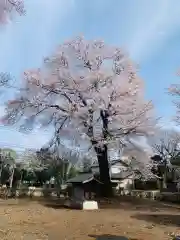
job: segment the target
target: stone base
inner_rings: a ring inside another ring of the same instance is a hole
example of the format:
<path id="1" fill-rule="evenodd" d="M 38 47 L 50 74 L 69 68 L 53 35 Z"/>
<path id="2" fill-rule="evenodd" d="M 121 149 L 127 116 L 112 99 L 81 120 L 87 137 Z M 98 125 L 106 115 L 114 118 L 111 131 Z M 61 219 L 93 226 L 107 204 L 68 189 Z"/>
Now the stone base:
<path id="1" fill-rule="evenodd" d="M 98 205 L 97 201 L 83 201 L 83 207 L 82 205 L 83 209 L 84 210 L 98 210 Z"/>
<path id="2" fill-rule="evenodd" d="M 90 210 L 97 210 L 98 208 L 98 203 L 95 201 L 87 201 L 71 199 L 67 199 L 64 204 L 64 206 L 72 209 Z"/>
<path id="3" fill-rule="evenodd" d="M 82 209 L 83 201 L 74 199 L 67 199 L 66 201 L 65 199 L 64 206 L 72 209 Z"/>

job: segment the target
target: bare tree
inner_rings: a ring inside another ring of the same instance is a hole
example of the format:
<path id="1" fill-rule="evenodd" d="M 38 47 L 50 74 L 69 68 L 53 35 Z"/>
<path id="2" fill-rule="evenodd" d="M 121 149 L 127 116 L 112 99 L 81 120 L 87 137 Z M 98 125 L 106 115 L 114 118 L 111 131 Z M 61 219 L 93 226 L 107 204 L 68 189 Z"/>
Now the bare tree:
<path id="1" fill-rule="evenodd" d="M 161 180 L 160 183 L 161 188 L 166 188 L 167 184 L 168 176 L 172 176 L 170 177 L 172 180 L 175 170 L 173 166 L 175 162 L 179 159 L 180 155 L 180 133 L 179 133 L 175 131 L 171 130 L 169 131 L 161 131 L 159 134 L 159 139 L 157 139 L 158 137 L 158 133 L 155 140 L 154 138 L 152 145 L 153 150 L 156 155 L 151 158 L 154 160 L 154 167 L 158 172 Z"/>
<path id="2" fill-rule="evenodd" d="M 162 161 L 167 162 L 167 163 L 174 159 L 180 155 L 180 133 L 173 131 L 164 131 L 166 132 L 162 132 L 161 136 L 159 136 L 159 139 L 154 140 L 152 145 L 154 152 L 162 158 Z M 158 136 L 157 134 L 156 139 Z"/>
<path id="3" fill-rule="evenodd" d="M 178 126 L 180 123 L 180 103 L 179 99 L 180 95 L 180 84 L 172 84 L 169 88 L 168 90 L 169 94 L 173 96 L 176 99 L 173 102 L 174 106 L 175 104 L 176 110 L 176 115 L 173 120 L 177 123 Z"/>
<path id="4" fill-rule="evenodd" d="M 102 191 L 104 195 L 111 191 L 108 158 L 108 144 L 117 141 L 123 142 L 124 139 L 136 135 L 145 135 L 152 134 L 155 124 L 154 118 L 152 112 L 153 107 L 151 102 L 147 102 L 144 98 L 144 92 L 143 81 L 137 76 L 137 69 L 127 56 L 121 49 L 107 46 L 101 41 L 87 41 L 80 37 L 59 46 L 56 52 L 52 56 L 45 59 L 44 67 L 40 69 L 31 70 L 24 73 L 23 84 L 15 100 L 7 102 L 7 113 L 4 119 L 5 123 L 13 124 L 18 121 L 22 122 L 21 129 L 31 130 L 37 123 L 46 128 L 49 124 L 53 125 L 55 130 L 51 145 L 60 144 L 61 131 L 66 131 L 67 137 L 72 139 L 72 130 L 76 128 L 82 137 L 86 137 L 91 144 L 96 154 L 98 160 L 100 171 L 100 177 L 104 187 Z"/>

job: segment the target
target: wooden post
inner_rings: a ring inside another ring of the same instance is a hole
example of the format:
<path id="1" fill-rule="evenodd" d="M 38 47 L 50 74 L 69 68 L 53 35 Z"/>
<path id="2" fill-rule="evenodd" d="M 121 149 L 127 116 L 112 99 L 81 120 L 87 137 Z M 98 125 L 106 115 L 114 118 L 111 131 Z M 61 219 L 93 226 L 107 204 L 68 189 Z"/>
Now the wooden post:
<path id="1" fill-rule="evenodd" d="M 12 175 L 11 173 L 10 182 L 10 189 L 12 189 L 13 180 L 14 176 L 15 168 L 13 165 Z"/>
<path id="2" fill-rule="evenodd" d="M 0 167 L 1 165 L 0 170 L 0 183 L 1 185 L 1 180 L 3 167 L 3 163 L 1 161 L 1 164 Z"/>

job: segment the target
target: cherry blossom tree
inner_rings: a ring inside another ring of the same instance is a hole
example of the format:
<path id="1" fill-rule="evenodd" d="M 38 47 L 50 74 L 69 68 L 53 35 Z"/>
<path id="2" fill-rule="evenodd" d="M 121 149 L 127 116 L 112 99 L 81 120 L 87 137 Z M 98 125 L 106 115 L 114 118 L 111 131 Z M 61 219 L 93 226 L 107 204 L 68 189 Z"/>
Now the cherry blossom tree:
<path id="1" fill-rule="evenodd" d="M 14 12 L 16 12 L 21 15 L 23 15 L 25 12 L 24 5 L 24 1 L 22 0 L 0 0 L 0 23 L 3 24 L 7 23 Z"/>
<path id="2" fill-rule="evenodd" d="M 23 76 L 22 86 L 18 92 L 15 100 L 7 102 L 7 113 L 4 119 L 5 124 L 12 124 L 19 123 L 21 129 L 31 130 L 36 124 L 46 127 L 50 125 L 54 126 L 54 137 L 49 145 L 59 144 L 62 130 L 67 132 L 67 137 L 72 138 L 71 130 L 76 129 L 82 136 L 87 138 L 91 144 L 96 154 L 98 160 L 100 171 L 100 178 L 103 183 L 102 195 L 108 195 L 111 191 L 108 157 L 108 144 L 119 141 L 123 144 L 123 140 L 135 135 L 144 135 L 152 134 L 154 130 L 155 122 L 152 112 L 153 108 L 152 103 L 145 100 L 144 93 L 144 85 L 137 73 L 137 67 L 131 62 L 129 58 L 120 48 L 108 46 L 102 41 L 88 41 L 81 37 L 78 37 L 59 46 L 53 55 L 45 59 L 43 67 L 40 69 L 26 71 Z"/>

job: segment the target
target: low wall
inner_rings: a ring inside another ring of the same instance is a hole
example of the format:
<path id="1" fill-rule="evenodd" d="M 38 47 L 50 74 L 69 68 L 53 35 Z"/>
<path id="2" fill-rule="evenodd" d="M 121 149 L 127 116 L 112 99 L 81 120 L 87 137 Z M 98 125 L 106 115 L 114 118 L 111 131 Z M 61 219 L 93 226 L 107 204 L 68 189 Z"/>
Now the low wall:
<path id="1" fill-rule="evenodd" d="M 16 189 L 16 196 L 19 197 L 27 196 L 28 197 L 38 197 L 57 196 L 57 189 L 53 188 L 47 188 L 31 187 L 27 187 L 29 188 Z"/>
<path id="2" fill-rule="evenodd" d="M 27 187 L 29 188 L 16 189 L 16 196 L 19 197 L 27 196 L 28 197 L 57 197 L 57 195 L 58 189 L 54 188 L 45 188 L 31 187 Z M 159 190 L 151 190 L 147 191 L 141 190 L 130 190 L 132 191 L 127 190 L 123 190 L 120 195 L 126 195 L 139 198 L 146 198 L 155 200 L 161 198 L 161 194 L 160 194 Z"/>
<path id="3" fill-rule="evenodd" d="M 157 200 L 161 198 L 161 194 L 159 190 L 134 190 L 130 191 L 128 195 L 133 196 L 131 197 L 144 198 L 155 200 Z"/>
<path id="4" fill-rule="evenodd" d="M 12 191 L 16 197 L 57 197 L 57 195 L 58 189 L 54 188 L 48 188 L 32 187 L 21 187 L 23 188 L 16 189 L 12 189 Z"/>
<path id="5" fill-rule="evenodd" d="M 132 190 L 132 191 L 124 193 L 124 195 L 128 195 L 133 197 L 142 198 L 150 199 L 155 200 L 166 201 L 171 202 L 180 203 L 180 192 L 161 192 L 158 190 L 147 190 L 149 191 L 141 190 Z"/>
<path id="6" fill-rule="evenodd" d="M 143 190 L 134 190 L 128 191 L 130 190 L 123 190 L 125 191 L 121 191 L 120 195 L 132 196 L 133 197 L 149 199 L 155 200 L 159 200 L 180 203 L 180 192 L 173 192 L 175 193 L 169 192 L 161 192 L 158 190 L 147 190 L 149 191 Z M 54 188 L 48 188 L 30 187 L 23 188 L 14 190 L 17 197 L 57 197 L 57 195 L 58 189 Z M 60 193 L 62 197 L 64 196 L 63 191 L 63 189 Z"/>

